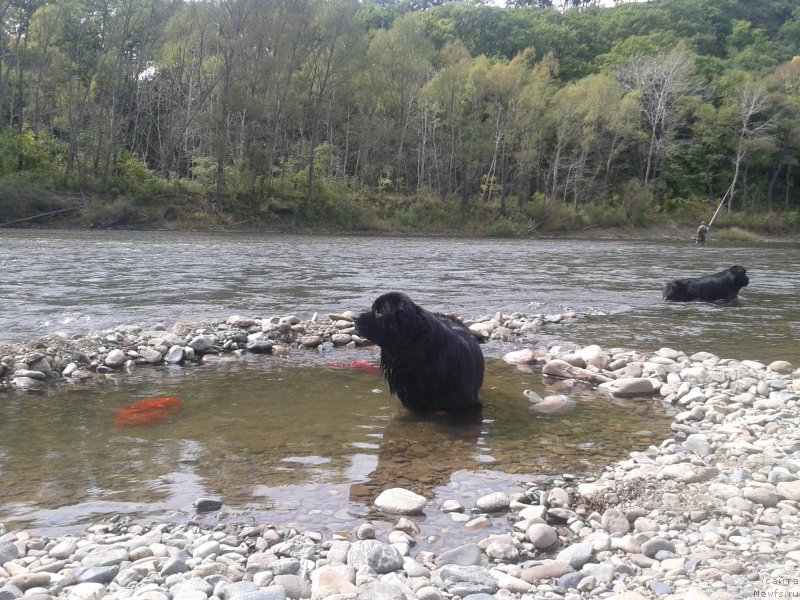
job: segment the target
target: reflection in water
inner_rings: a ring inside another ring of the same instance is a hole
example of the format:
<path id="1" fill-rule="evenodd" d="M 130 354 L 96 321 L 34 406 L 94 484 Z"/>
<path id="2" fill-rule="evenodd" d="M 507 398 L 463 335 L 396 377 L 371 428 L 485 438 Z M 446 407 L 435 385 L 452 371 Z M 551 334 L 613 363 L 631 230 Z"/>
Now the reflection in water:
<path id="1" fill-rule="evenodd" d="M 287 359 L 252 355 L 199 367 L 142 368 L 127 377 L 111 378 L 89 387 L 57 386 L 42 395 L 8 394 L 0 405 L 0 522 L 53 534 L 82 529 L 86 523 L 114 513 L 127 513 L 143 519 L 180 521 L 193 518 L 192 502 L 200 496 L 217 496 L 225 502 L 224 511 L 200 517 L 211 520 L 252 520 L 332 531 L 349 531 L 361 517 L 371 516 L 370 503 L 381 490 L 396 486 L 408 487 L 440 502 L 455 497 L 469 507 L 477 494 L 514 488 L 535 476 L 557 476 L 564 472 L 587 473 L 663 438 L 670 420 L 659 401 L 640 400 L 621 407 L 587 391 L 575 392 L 576 408 L 565 415 L 541 415 L 531 411 L 522 391 L 530 388 L 547 395 L 538 372 L 525 372 L 497 360 L 488 360 L 481 413 L 463 423 L 441 415 L 422 417 L 409 413 L 390 397 L 383 379 L 366 371 L 324 366 L 330 356 L 310 352 Z M 118 409 L 136 400 L 150 397 L 180 397 L 182 405 L 167 421 L 141 427 L 113 427 Z M 431 536 L 454 525 L 434 508 L 426 510 L 425 532 Z M 372 351 L 338 350 L 334 356 L 345 361 L 377 359 Z M 467 535 L 457 528 L 447 536 Z"/>

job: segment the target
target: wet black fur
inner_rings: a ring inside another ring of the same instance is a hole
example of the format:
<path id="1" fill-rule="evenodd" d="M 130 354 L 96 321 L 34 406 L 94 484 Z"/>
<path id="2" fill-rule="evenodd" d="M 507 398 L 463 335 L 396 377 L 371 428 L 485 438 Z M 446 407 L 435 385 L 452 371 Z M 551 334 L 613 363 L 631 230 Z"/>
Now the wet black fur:
<path id="1" fill-rule="evenodd" d="M 740 289 L 748 285 L 749 281 L 744 267 L 736 265 L 717 273 L 697 278 L 689 278 L 677 279 L 667 284 L 664 289 L 663 296 L 665 300 L 677 302 L 702 301 L 714 302 L 731 300 L 736 298 Z"/>
<path id="2" fill-rule="evenodd" d="M 455 412 L 473 408 L 479 403 L 478 393 L 483 381 L 484 361 L 480 346 L 466 327 L 456 319 L 441 314 L 429 312 L 416 304 L 404 293 L 391 292 L 382 295 L 375 300 L 370 311 L 362 313 L 356 320 L 356 332 L 381 347 L 381 369 L 390 387 L 391 392 L 398 397 L 405 407 L 414 411 L 430 411 L 441 410 Z"/>

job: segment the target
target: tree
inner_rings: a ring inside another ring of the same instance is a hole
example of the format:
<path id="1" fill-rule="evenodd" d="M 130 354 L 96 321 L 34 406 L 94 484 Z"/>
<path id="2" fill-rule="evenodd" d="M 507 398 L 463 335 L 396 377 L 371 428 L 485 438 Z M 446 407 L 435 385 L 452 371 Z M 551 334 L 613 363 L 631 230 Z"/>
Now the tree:
<path id="1" fill-rule="evenodd" d="M 726 108 L 730 116 L 735 138 L 735 146 L 732 160 L 733 166 L 733 173 L 730 184 L 723 197 L 723 201 L 727 200 L 727 211 L 731 211 L 738 181 L 745 158 L 749 151 L 757 142 L 762 141 L 769 135 L 773 128 L 773 116 L 767 113 L 771 109 L 766 88 L 762 82 L 748 77 L 736 86 L 734 95 L 731 99 L 731 103 Z"/>
<path id="2" fill-rule="evenodd" d="M 658 174 L 661 162 L 668 156 L 673 144 L 673 135 L 680 122 L 679 101 L 682 96 L 694 93 L 699 89 L 697 85 L 692 79 L 693 67 L 688 52 L 679 45 L 668 52 L 653 56 L 639 55 L 634 57 L 621 69 L 617 71 L 617 77 L 626 91 L 637 91 L 640 96 L 640 119 L 647 136 L 644 148 L 640 180 L 645 185 Z"/>

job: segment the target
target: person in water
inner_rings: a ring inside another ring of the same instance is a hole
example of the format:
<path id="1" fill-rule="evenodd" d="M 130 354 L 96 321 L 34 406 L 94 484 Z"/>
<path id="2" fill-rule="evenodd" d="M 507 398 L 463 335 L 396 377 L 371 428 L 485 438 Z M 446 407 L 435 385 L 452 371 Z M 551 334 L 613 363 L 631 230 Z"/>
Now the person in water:
<path id="1" fill-rule="evenodd" d="M 703 246 L 705 245 L 706 235 L 708 231 L 708 228 L 703 220 L 697 230 L 695 240 L 696 245 Z"/>

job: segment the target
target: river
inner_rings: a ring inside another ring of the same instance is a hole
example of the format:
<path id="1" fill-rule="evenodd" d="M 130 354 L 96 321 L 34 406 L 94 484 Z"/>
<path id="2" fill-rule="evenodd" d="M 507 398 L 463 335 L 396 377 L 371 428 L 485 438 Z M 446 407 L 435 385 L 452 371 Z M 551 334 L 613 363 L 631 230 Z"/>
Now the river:
<path id="1" fill-rule="evenodd" d="M 564 473 L 585 477 L 633 450 L 660 443 L 669 433 L 670 411 L 658 399 L 611 402 L 588 389 L 569 390 L 577 404 L 570 414 L 541 416 L 531 411 L 522 391 L 532 388 L 542 395 L 564 391 L 543 382 L 540 371 L 514 368 L 498 359 L 511 345 L 488 343 L 482 418 L 468 424 L 415 418 L 392 400 L 382 379 L 374 374 L 333 367 L 331 361 L 378 360 L 374 349 L 336 350 L 331 356 L 308 351 L 299 359 L 246 355 L 203 366 L 141 368 L 88 385 L 53 385 L 42 395 L 0 390 L 0 522 L 52 535 L 78 531 L 95 520 L 118 514 L 159 521 L 196 519 L 275 523 L 329 532 L 348 531 L 367 517 L 386 529 L 392 524 L 369 507 L 378 491 L 398 484 L 435 499 L 421 524 L 427 540 L 416 549 L 434 549 L 476 536 L 435 508 L 445 499 L 457 499 L 469 507 L 483 493 L 527 487 L 531 482 L 558 480 Z M 796 245 L 773 244 L 692 246 L 686 243 L 573 240 L 502 240 L 220 233 L 0 231 L 0 341 L 23 341 L 57 331 L 73 335 L 126 323 L 144 327 L 239 314 L 264 317 L 292 313 L 301 317 L 367 308 L 378 293 L 401 289 L 429 310 L 456 311 L 468 318 L 500 311 L 551 314 L 574 310 L 579 320 L 547 329 L 544 338 L 652 351 L 667 346 L 690 352 L 707 350 L 729 358 L 800 362 L 797 340 L 800 326 L 793 301 L 800 287 L 800 251 Z M 671 278 L 707 274 L 735 264 L 746 266 L 751 282 L 737 302 L 726 304 L 671 304 L 661 301 L 661 287 Z M 183 404 L 170 421 L 149 427 L 115 428 L 115 412 L 132 401 L 155 396 L 179 397 Z M 207 494 L 224 500 L 221 512 L 195 516 L 192 501 Z M 494 518 L 489 527 L 502 532 L 506 521 Z"/>

